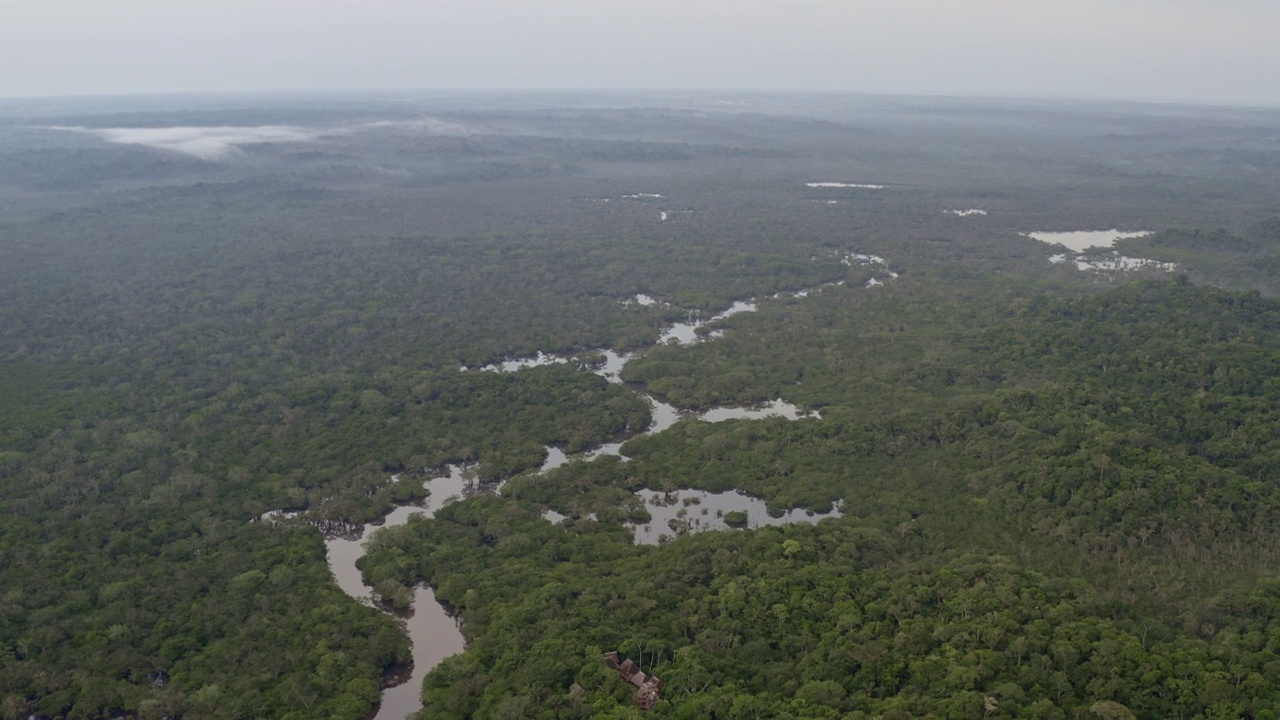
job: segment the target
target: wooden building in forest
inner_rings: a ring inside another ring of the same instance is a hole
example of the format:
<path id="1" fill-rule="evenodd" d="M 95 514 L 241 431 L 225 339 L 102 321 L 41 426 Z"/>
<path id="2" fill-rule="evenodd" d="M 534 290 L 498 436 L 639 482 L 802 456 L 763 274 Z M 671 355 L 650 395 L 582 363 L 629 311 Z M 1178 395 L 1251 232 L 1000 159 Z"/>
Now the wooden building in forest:
<path id="1" fill-rule="evenodd" d="M 635 662 L 629 659 L 622 660 L 617 651 L 612 651 L 603 655 L 606 665 L 617 672 L 621 680 L 636 688 L 634 699 L 638 707 L 642 710 L 649 711 L 659 699 L 663 683 L 658 677 L 645 674 Z"/>

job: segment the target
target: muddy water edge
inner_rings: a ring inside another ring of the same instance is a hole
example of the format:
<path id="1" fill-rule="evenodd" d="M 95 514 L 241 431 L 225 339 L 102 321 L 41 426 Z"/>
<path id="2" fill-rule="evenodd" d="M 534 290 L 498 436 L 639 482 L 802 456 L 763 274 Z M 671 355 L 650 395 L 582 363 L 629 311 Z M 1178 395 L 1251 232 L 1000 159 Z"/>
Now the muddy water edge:
<path id="1" fill-rule="evenodd" d="M 391 677 L 394 685 L 383 689 L 380 703 L 372 719 L 377 720 L 403 720 L 421 709 L 420 695 L 424 675 L 447 657 L 464 651 L 464 639 L 457 622 L 436 599 L 430 586 L 421 585 L 415 589 L 411 610 L 396 616 L 404 618 L 412 646 L 412 667 Z M 461 498 L 475 490 L 462 468 L 453 466 L 448 475 L 428 480 L 425 485 L 430 494 L 422 505 L 399 507 L 384 518 L 364 526 L 356 533 L 326 539 L 327 562 L 339 586 L 352 598 L 372 604 L 373 589 L 364 584 L 356 562 L 364 553 L 363 543 L 375 529 L 402 525 L 417 514 L 429 518 L 446 503 Z"/>

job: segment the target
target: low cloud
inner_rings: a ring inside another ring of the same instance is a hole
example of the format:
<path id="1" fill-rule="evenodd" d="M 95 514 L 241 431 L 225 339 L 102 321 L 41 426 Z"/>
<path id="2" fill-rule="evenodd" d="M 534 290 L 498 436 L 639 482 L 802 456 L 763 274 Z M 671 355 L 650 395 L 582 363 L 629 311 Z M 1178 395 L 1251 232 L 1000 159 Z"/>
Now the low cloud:
<path id="1" fill-rule="evenodd" d="M 284 126 L 265 126 L 251 127 L 221 126 L 216 127 L 124 128 L 109 128 L 61 127 L 51 128 L 92 134 L 113 143 L 145 146 L 168 151 L 179 152 L 209 161 L 221 160 L 239 153 L 239 146 L 263 143 L 288 142 L 305 142 L 315 139 L 320 133 L 313 130 Z"/>

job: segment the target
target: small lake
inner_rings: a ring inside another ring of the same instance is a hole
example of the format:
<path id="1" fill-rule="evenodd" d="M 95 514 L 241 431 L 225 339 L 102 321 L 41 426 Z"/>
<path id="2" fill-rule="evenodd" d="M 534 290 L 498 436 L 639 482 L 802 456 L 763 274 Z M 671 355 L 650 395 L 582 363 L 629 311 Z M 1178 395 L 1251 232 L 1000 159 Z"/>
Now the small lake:
<path id="1" fill-rule="evenodd" d="M 1059 233 L 1026 233 L 1028 237 L 1053 245 L 1061 245 L 1073 250 L 1075 254 L 1054 254 L 1049 257 L 1050 264 L 1061 264 L 1071 260 L 1079 271 L 1089 271 L 1115 273 L 1119 272 L 1154 271 L 1172 272 L 1178 270 L 1177 263 L 1123 256 L 1114 251 L 1107 253 L 1099 253 L 1095 248 L 1110 248 L 1119 239 L 1141 237 L 1152 234 L 1146 231 L 1130 232 L 1115 230 L 1103 231 L 1083 231 Z M 1085 255 L 1084 250 L 1095 249 Z"/>
<path id="2" fill-rule="evenodd" d="M 1150 231 L 1123 231 L 1116 229 L 1097 231 L 1043 232 L 1028 232 L 1023 234 L 1028 237 L 1052 245 L 1056 244 L 1064 246 L 1076 252 L 1082 252 L 1093 247 L 1110 248 L 1118 239 L 1141 237 L 1152 234 Z"/>

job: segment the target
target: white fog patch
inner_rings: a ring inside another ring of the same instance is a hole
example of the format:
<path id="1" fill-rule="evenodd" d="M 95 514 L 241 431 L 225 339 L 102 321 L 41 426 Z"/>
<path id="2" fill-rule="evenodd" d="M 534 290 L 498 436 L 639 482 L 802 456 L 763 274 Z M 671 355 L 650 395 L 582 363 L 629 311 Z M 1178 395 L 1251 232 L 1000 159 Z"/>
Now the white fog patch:
<path id="1" fill-rule="evenodd" d="M 812 188 L 847 188 L 870 189 L 884 189 L 886 186 L 878 184 L 852 183 L 823 181 L 819 182 L 807 182 L 806 186 Z"/>
<path id="2" fill-rule="evenodd" d="M 137 145 L 186 154 L 208 161 L 224 159 L 236 153 L 242 145 L 283 142 L 305 142 L 313 140 L 320 135 L 320 131 L 288 126 L 264 126 L 250 127 L 228 126 L 206 127 L 132 128 L 95 128 L 57 126 L 49 128 L 91 134 L 116 144 Z"/>
<path id="3" fill-rule="evenodd" d="M 1049 261 L 1052 264 L 1060 264 L 1066 261 L 1066 254 L 1057 254 L 1050 256 Z"/>
<path id="4" fill-rule="evenodd" d="M 1091 247 L 1110 248 L 1119 239 L 1135 238 L 1150 235 L 1152 231 L 1123 231 L 1116 229 L 1098 231 L 1044 232 L 1030 232 L 1022 233 L 1028 237 L 1052 245 L 1056 244 L 1062 245 L 1075 252 L 1082 252 Z"/>

